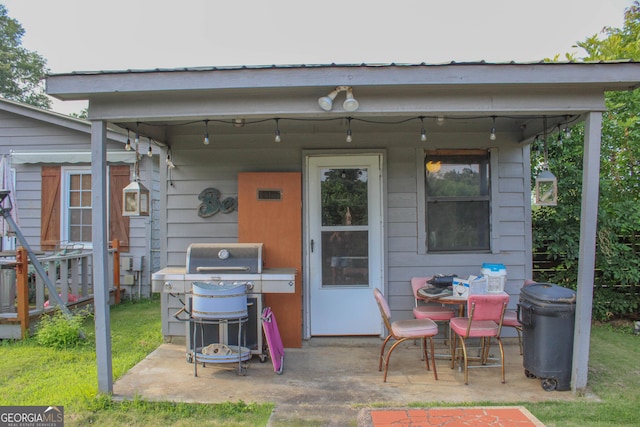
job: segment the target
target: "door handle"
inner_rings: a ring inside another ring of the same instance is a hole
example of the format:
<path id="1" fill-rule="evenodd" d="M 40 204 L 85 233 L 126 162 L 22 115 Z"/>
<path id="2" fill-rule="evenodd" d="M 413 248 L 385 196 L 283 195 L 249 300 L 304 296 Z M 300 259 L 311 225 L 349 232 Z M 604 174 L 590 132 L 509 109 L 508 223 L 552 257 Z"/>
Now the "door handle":
<path id="1" fill-rule="evenodd" d="M 315 240 L 311 239 L 310 243 L 310 247 L 312 254 L 314 251 L 314 241 Z"/>

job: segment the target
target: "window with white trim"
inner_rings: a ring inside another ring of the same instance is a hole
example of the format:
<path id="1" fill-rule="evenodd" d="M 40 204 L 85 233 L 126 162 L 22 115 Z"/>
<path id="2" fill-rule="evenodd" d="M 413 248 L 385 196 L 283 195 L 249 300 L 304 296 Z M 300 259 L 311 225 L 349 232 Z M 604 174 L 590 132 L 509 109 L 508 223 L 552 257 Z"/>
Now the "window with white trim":
<path id="1" fill-rule="evenodd" d="M 425 178 L 426 222 L 427 252 L 452 252 L 489 251 L 491 241 L 490 224 L 491 204 L 490 173 L 490 159 L 489 152 L 484 150 L 440 150 L 436 151 L 427 151 L 424 161 Z"/>
<path id="2" fill-rule="evenodd" d="M 62 204 L 63 208 L 61 217 L 62 221 L 61 232 L 61 240 L 71 243 L 82 243 L 86 245 L 91 245 L 92 239 L 92 176 L 90 167 L 78 167 L 76 168 L 63 168 Z"/>

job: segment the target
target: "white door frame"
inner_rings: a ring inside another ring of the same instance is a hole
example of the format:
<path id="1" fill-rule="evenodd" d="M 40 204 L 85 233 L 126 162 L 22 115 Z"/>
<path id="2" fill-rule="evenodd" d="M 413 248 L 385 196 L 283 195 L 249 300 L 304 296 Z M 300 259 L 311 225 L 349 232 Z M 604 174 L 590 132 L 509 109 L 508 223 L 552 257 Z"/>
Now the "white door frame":
<path id="1" fill-rule="evenodd" d="M 386 245 L 387 240 L 386 219 L 387 194 L 386 187 L 386 150 L 382 149 L 374 150 L 336 150 L 326 151 L 306 150 L 302 152 L 303 175 L 303 192 L 303 274 L 303 339 L 309 339 L 311 335 L 311 312 L 310 291 L 311 287 L 310 272 L 310 238 L 309 227 L 311 214 L 309 210 L 310 203 L 309 184 L 309 158 L 314 157 L 364 156 L 369 155 L 378 156 L 380 169 L 380 190 L 381 194 L 380 207 L 381 222 L 380 227 L 380 243 L 379 248 L 381 264 L 378 273 L 380 278 L 381 290 L 386 293 L 387 258 Z M 380 320 L 380 334 L 382 334 L 384 326 Z M 370 274 L 374 273 L 373 269 Z"/>

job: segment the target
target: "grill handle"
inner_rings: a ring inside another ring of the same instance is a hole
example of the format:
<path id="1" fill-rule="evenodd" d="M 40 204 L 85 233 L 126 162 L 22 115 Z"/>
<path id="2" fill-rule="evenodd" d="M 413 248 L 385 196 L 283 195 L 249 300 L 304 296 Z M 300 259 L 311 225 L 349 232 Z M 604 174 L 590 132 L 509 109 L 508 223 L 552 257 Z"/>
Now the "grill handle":
<path id="1" fill-rule="evenodd" d="M 184 307 L 174 314 L 174 318 L 177 320 L 182 321 L 189 321 L 189 318 L 181 318 L 180 316 L 183 312 L 188 314 L 190 317 L 190 313 L 186 310 L 186 307 Z"/>
<path id="2" fill-rule="evenodd" d="M 250 270 L 250 268 L 248 267 L 239 266 L 235 267 L 231 266 L 223 266 L 225 267 L 217 266 L 202 266 L 195 268 L 198 273 L 210 272 L 231 271 L 243 271 L 245 272 Z"/>

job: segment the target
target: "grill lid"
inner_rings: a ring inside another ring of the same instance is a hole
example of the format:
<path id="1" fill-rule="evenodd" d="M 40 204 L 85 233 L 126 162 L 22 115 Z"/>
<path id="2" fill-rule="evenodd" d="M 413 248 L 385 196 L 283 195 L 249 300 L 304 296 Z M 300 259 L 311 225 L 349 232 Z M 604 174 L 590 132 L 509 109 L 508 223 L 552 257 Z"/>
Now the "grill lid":
<path id="1" fill-rule="evenodd" d="M 186 261 L 186 270 L 187 274 L 221 273 L 234 274 L 242 273 L 255 274 L 262 273 L 262 264 L 263 243 L 194 243 L 189 246 L 187 250 Z"/>

